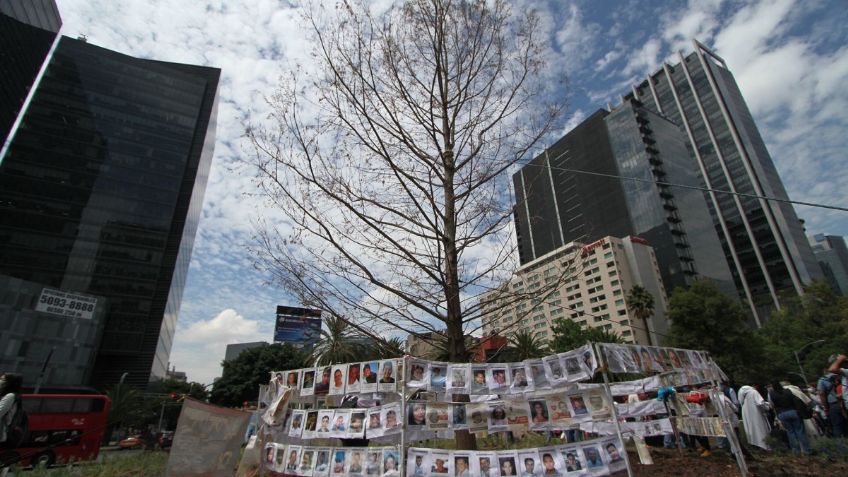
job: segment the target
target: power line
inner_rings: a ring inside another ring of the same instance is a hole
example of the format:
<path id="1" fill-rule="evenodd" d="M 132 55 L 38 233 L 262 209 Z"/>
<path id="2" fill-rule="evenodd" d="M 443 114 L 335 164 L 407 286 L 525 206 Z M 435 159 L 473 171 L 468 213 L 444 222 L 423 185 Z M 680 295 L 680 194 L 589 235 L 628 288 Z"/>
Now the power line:
<path id="1" fill-rule="evenodd" d="M 748 198 L 752 198 L 784 203 L 836 210 L 848 212 L 848 208 L 844 207 L 801 201 L 764 196 L 753 194 L 737 192 L 700 186 L 696 186 L 632 177 L 568 168 L 550 165 L 548 161 L 548 167 L 554 170 L 589 175 L 654 184 L 658 185 L 697 190 L 704 192 L 712 192 L 733 195 Z M 528 163 L 527 166 L 546 167 L 541 164 L 536 164 Z M 558 155 L 557 158 L 562 157 L 565 153 Z"/>

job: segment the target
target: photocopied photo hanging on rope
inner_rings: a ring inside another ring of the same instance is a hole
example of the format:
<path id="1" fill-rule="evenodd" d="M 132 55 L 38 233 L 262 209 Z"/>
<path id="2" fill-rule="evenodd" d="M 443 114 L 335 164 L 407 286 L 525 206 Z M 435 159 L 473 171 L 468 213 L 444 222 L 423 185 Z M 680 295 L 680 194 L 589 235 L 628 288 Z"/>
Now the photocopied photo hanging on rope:
<path id="1" fill-rule="evenodd" d="M 383 430 L 383 435 L 391 435 L 401 433 L 403 429 L 402 422 L 401 407 L 399 402 L 387 404 L 382 406 L 381 415 L 384 427 Z"/>
<path id="2" fill-rule="evenodd" d="M 332 450 L 329 448 L 316 448 L 316 458 L 313 473 L 313 477 L 324 477 L 328 476 L 331 469 L 332 461 Z"/>
<path id="3" fill-rule="evenodd" d="M 341 395 L 345 394 L 345 389 L 347 377 L 347 364 L 342 364 L 340 365 L 334 365 L 331 369 L 332 377 L 330 382 L 329 395 Z"/>
<path id="4" fill-rule="evenodd" d="M 301 396 L 312 396 L 314 392 L 315 375 L 316 373 L 315 369 L 307 369 L 303 371 L 302 377 L 302 381 L 300 393 Z"/>
<path id="5" fill-rule="evenodd" d="M 380 363 L 380 367 L 378 383 L 378 391 L 383 392 L 394 392 L 396 389 L 396 364 L 394 360 L 385 360 Z"/>
<path id="6" fill-rule="evenodd" d="M 360 380 L 360 393 L 377 392 L 378 390 L 378 386 L 379 362 L 375 361 L 363 362 L 361 365 L 362 377 Z"/>
<path id="7" fill-rule="evenodd" d="M 447 370 L 447 380 L 446 385 L 448 393 L 468 394 L 470 390 L 471 368 L 469 364 L 465 363 L 453 363 L 448 365 Z"/>
<path id="8" fill-rule="evenodd" d="M 331 437 L 330 433 L 331 433 L 334 417 L 335 411 L 331 409 L 327 410 L 318 410 L 318 417 L 317 428 L 315 434 L 315 438 L 326 438 Z"/>
<path id="9" fill-rule="evenodd" d="M 429 390 L 435 392 L 445 392 L 447 381 L 447 367 L 448 363 L 438 362 L 431 362 L 429 365 Z"/>
<path id="10" fill-rule="evenodd" d="M 472 365 L 471 370 L 472 375 L 471 394 L 485 394 L 489 392 L 488 385 L 486 379 L 486 375 L 488 367 L 485 365 Z"/>
<path id="11" fill-rule="evenodd" d="M 407 374 L 405 382 L 406 386 L 413 388 L 423 388 L 429 386 L 429 362 L 412 358 L 408 360 L 407 371 L 406 369 Z"/>

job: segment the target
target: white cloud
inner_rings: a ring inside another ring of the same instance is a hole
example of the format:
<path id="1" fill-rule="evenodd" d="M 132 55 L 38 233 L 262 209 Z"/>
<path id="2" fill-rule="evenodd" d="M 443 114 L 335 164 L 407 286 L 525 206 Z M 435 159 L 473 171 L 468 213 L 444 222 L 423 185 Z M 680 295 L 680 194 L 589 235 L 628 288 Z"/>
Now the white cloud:
<path id="1" fill-rule="evenodd" d="M 658 39 L 652 38 L 645 42 L 639 49 L 628 55 L 628 61 L 621 73 L 622 76 L 640 75 L 646 75 L 656 70 L 660 64 L 660 54 L 662 46 L 662 42 Z"/>
<path id="2" fill-rule="evenodd" d="M 233 309 L 225 309 L 211 319 L 198 321 L 178 327 L 170 362 L 179 370 L 188 371 L 190 380 L 210 384 L 214 378 L 221 375 L 221 362 L 224 358 L 227 344 L 263 341 L 271 341 L 272 333 L 269 324 L 245 318 Z"/>

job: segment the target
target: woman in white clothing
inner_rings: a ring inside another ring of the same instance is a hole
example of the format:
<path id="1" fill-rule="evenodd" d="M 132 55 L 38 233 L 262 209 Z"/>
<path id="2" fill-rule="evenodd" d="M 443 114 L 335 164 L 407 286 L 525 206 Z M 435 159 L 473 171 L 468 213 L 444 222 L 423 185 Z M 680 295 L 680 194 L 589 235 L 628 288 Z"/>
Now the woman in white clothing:
<path id="1" fill-rule="evenodd" d="M 765 414 L 769 410 L 770 406 L 754 388 L 750 386 L 742 386 L 739 391 L 738 396 L 742 410 L 742 421 L 746 436 L 749 444 L 753 445 L 765 450 L 771 450 L 766 441 L 771 428 Z"/>

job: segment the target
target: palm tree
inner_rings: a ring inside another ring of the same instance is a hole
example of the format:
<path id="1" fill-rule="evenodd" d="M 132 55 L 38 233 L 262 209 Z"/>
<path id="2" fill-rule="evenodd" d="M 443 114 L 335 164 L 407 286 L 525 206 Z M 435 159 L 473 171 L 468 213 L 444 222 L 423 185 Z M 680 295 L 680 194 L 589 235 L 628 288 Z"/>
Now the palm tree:
<path id="1" fill-rule="evenodd" d="M 546 342 L 539 337 L 538 334 L 528 329 L 518 329 L 508 340 L 508 344 L 506 350 L 506 355 L 510 361 L 521 361 L 529 359 L 541 358 L 551 353 Z"/>
<path id="2" fill-rule="evenodd" d="M 404 349 L 404 341 L 396 336 L 388 339 L 382 339 L 377 342 L 373 353 L 376 359 L 382 359 L 397 358 L 401 357 L 405 354 Z"/>
<path id="3" fill-rule="evenodd" d="M 647 336 L 648 345 L 653 345 L 648 322 L 649 318 L 653 316 L 654 312 L 654 298 L 652 294 L 647 291 L 644 287 L 637 285 L 631 289 L 626 298 L 627 306 L 636 318 L 641 320 Z"/>
<path id="4" fill-rule="evenodd" d="M 332 316 L 323 321 L 327 328 L 321 330 L 321 337 L 314 347 L 311 354 L 311 360 L 315 366 L 353 362 L 367 359 L 367 351 L 364 345 L 364 336 L 356 332 L 348 322 L 339 317 Z"/>

